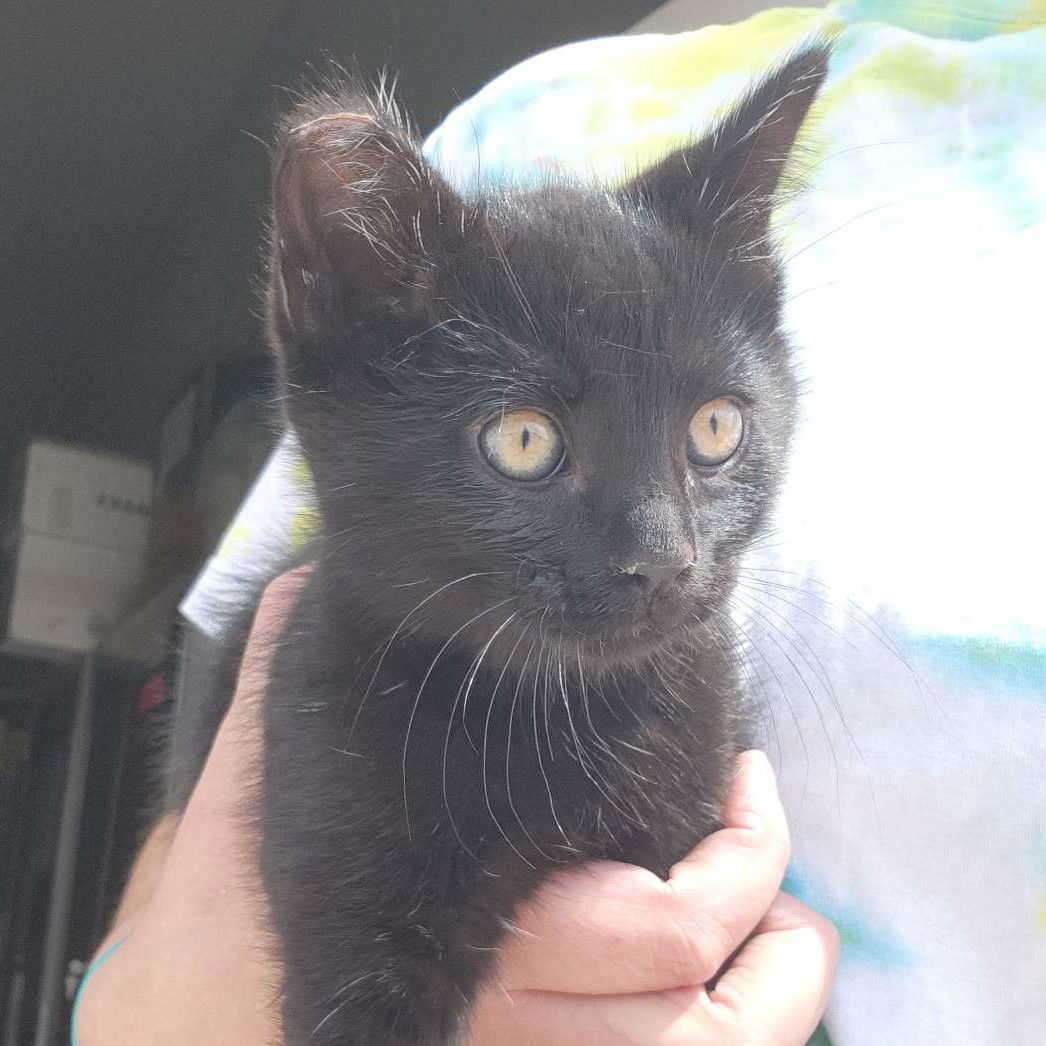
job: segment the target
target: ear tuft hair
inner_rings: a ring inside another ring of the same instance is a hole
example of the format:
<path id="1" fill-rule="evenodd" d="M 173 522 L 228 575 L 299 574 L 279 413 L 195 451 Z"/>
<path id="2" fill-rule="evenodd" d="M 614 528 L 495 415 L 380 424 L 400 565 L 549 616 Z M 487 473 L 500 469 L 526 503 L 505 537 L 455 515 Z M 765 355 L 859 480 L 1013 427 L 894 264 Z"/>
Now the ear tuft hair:
<path id="1" fill-rule="evenodd" d="M 703 138 L 674 152 L 626 186 L 624 191 L 637 203 L 665 222 L 705 242 L 713 238 L 731 256 L 742 255 L 766 241 L 771 211 L 780 194 L 790 155 L 794 150 L 796 139 L 827 74 L 829 45 L 820 41 L 805 46 L 766 76 Z"/>
<path id="2" fill-rule="evenodd" d="M 283 118 L 277 139 L 273 188 L 271 311 L 277 336 L 298 342 L 298 349 L 389 315 L 402 315 L 423 309 L 428 285 L 426 274 L 460 222 L 461 203 L 424 160 L 409 124 L 384 90 L 375 94 L 352 88 L 315 94 Z"/>

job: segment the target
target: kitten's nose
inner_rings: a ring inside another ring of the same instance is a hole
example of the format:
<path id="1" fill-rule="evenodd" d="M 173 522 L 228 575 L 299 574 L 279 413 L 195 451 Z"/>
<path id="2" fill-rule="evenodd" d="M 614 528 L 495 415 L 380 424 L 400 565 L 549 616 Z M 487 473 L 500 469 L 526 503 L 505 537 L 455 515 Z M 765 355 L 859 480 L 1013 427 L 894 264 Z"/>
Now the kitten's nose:
<path id="1" fill-rule="evenodd" d="M 674 554 L 661 554 L 649 552 L 643 554 L 642 558 L 636 561 L 619 563 L 618 568 L 621 572 L 647 578 L 655 587 L 676 580 L 686 569 L 692 565 L 691 561 Z"/>

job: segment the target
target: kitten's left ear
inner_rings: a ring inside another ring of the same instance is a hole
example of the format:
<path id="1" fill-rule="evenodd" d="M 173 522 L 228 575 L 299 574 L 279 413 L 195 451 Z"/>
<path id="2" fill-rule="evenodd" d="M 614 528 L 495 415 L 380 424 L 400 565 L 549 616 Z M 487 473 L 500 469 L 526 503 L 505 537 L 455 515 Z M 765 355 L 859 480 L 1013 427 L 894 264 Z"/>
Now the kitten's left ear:
<path id="1" fill-rule="evenodd" d="M 327 356 L 334 362 L 372 343 L 377 329 L 397 326 L 405 330 L 423 321 L 431 294 L 431 275 L 447 251 L 466 234 L 466 218 L 457 197 L 424 160 L 409 129 L 384 99 L 347 91 L 339 96 L 320 95 L 288 115 L 278 137 L 274 170 L 270 315 L 279 353 L 305 361 Z"/>
<path id="2" fill-rule="evenodd" d="M 711 237 L 728 252 L 739 254 L 762 243 L 768 233 L 769 219 L 787 162 L 800 129 L 826 76 L 829 47 L 820 41 L 801 50 L 768 75 L 703 139 L 675 152 L 627 185 L 624 190 L 634 201 L 658 216 L 662 220 L 706 241 Z"/>

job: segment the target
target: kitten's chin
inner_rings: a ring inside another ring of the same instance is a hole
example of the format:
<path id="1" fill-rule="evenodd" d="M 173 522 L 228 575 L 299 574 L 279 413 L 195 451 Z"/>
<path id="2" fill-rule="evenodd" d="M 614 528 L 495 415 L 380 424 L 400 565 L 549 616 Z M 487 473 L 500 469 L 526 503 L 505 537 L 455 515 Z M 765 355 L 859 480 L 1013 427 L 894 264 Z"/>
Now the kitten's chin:
<path id="1" fill-rule="evenodd" d="M 706 610 L 693 610 L 654 612 L 641 615 L 622 613 L 610 615 L 564 615 L 549 632 L 553 641 L 561 641 L 567 649 L 575 648 L 588 665 L 602 665 L 609 668 L 641 661 L 674 644 L 708 632 Z"/>

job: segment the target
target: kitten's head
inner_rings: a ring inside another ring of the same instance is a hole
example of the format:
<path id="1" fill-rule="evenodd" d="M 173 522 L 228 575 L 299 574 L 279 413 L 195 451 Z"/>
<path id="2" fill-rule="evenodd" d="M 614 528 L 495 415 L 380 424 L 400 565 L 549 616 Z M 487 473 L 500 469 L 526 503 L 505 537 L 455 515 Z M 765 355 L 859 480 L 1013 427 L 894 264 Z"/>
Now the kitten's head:
<path id="1" fill-rule="evenodd" d="M 825 75 L 825 50 L 816 46 L 797 55 L 760 84 L 711 132 L 616 191 L 562 184 L 529 191 L 497 190 L 462 198 L 427 164 L 407 129 L 389 108 L 361 94 L 324 95 L 294 111 L 280 134 L 275 175 L 270 321 L 290 419 L 314 473 L 326 533 L 329 580 L 373 622 L 476 649 L 494 635 L 503 655 L 526 652 L 538 637 L 574 643 L 590 662 L 610 663 L 655 648 L 724 606 L 740 554 L 757 533 L 779 486 L 796 390 L 780 323 L 782 272 L 768 245 L 768 219 L 795 136 Z"/>

